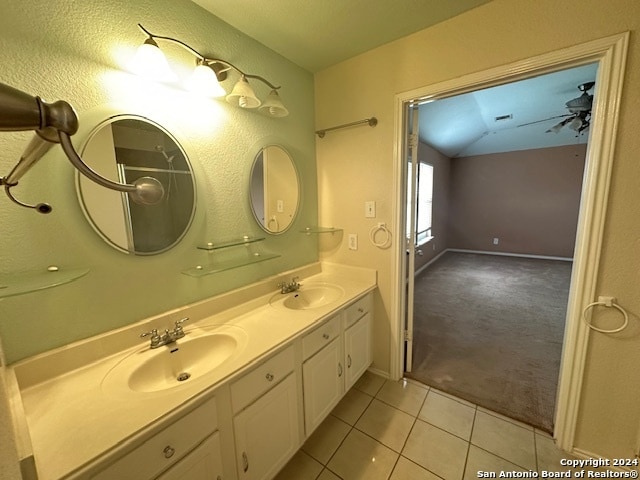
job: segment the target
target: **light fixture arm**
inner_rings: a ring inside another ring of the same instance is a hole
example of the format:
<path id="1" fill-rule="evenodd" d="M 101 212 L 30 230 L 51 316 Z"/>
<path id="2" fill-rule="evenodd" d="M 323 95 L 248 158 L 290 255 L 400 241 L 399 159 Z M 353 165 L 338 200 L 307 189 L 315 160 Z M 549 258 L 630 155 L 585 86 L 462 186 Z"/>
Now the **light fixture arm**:
<path id="1" fill-rule="evenodd" d="M 104 177 L 89 167 L 76 152 L 70 138 L 78 130 L 78 118 L 72 106 L 63 100 L 48 104 L 39 97 L 35 97 L 0 82 L 0 131 L 35 131 L 35 135 L 27 146 L 19 161 L 6 177 L 0 177 L 0 182 L 9 198 L 19 205 L 35 209 L 41 213 L 50 213 L 52 208 L 46 204 L 29 205 L 19 201 L 12 195 L 10 189 L 15 186 L 25 173 L 56 143 L 60 143 L 65 153 L 75 168 L 92 181 L 113 190 L 129 193 L 135 202 L 143 204 L 154 204 L 160 201 L 164 195 L 164 190 L 160 182 L 150 177 L 144 177 L 131 184 L 126 184 L 114 182 Z"/>
<path id="2" fill-rule="evenodd" d="M 154 41 L 157 39 L 167 41 L 181 46 L 195 56 L 200 62 L 213 68 L 220 82 L 227 77 L 220 75 L 230 70 L 234 70 L 242 76 L 258 80 L 269 86 L 273 90 L 277 90 L 281 88 L 280 86 L 275 86 L 263 77 L 258 75 L 250 74 L 244 72 L 236 66 L 225 60 L 214 58 L 210 58 L 203 55 L 192 47 L 180 40 L 170 37 L 157 35 L 152 33 L 141 24 L 137 23 L 139 28 Z M 217 63 L 218 64 L 226 68 L 216 68 Z"/>

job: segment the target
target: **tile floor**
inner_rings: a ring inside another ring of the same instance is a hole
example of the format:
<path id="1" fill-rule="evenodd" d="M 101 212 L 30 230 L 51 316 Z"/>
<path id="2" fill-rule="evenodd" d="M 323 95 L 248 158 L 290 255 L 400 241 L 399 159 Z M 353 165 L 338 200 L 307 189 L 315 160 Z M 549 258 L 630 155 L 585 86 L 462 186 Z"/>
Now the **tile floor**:
<path id="1" fill-rule="evenodd" d="M 504 471 L 551 471 L 568 470 L 559 466 L 559 459 L 569 457 L 556 448 L 551 436 L 532 427 L 500 415 L 416 382 L 408 381 L 393 382 L 367 372 L 349 392 L 278 475 L 275 480 L 436 480 L 440 478 L 447 480 L 476 479 L 479 471 L 497 472 Z"/>

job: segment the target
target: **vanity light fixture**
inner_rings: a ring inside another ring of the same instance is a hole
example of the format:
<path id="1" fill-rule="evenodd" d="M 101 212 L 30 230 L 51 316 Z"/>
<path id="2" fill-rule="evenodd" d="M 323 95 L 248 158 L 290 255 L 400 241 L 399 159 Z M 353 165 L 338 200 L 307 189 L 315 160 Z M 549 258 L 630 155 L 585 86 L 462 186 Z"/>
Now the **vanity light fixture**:
<path id="1" fill-rule="evenodd" d="M 283 117 L 289 114 L 276 91 L 282 87 L 272 84 L 261 76 L 246 73 L 226 60 L 206 57 L 184 42 L 175 38 L 153 34 L 139 23 L 138 27 L 148 36 L 144 43 L 140 46 L 137 54 L 135 68 L 137 73 L 147 76 L 164 70 L 163 65 L 168 64 L 158 45 L 157 40 L 167 41 L 179 45 L 196 57 L 196 67 L 194 73 L 187 83 L 189 88 L 212 97 L 220 97 L 226 94 L 220 83 L 228 77 L 228 72 L 234 71 L 241 76 L 230 93 L 226 97 L 227 102 L 241 108 L 251 109 L 260 107 L 260 111 L 272 117 Z M 260 100 L 249 83 L 249 79 L 255 79 L 267 85 L 271 90 L 264 104 Z M 163 73 L 155 79 L 162 80 L 167 79 Z M 157 55 L 159 51 L 161 58 Z"/>
<path id="2" fill-rule="evenodd" d="M 164 188 L 158 180 L 152 177 L 141 177 L 131 184 L 118 183 L 100 175 L 85 163 L 75 150 L 70 139 L 78 130 L 78 118 L 72 106 L 63 100 L 50 103 L 45 102 L 39 97 L 35 97 L 5 84 L 0 83 L 0 131 L 36 131 L 34 135 L 17 163 L 7 176 L 0 177 L 0 186 L 4 186 L 5 193 L 13 202 L 21 206 L 34 209 L 40 213 L 47 214 L 53 210 L 49 204 L 43 203 L 32 205 L 17 200 L 10 191 L 34 164 L 47 153 L 54 143 L 60 143 L 63 150 L 75 168 L 88 178 L 101 186 L 114 190 L 128 193 L 134 202 L 145 205 L 154 205 L 160 202 L 164 196 Z"/>

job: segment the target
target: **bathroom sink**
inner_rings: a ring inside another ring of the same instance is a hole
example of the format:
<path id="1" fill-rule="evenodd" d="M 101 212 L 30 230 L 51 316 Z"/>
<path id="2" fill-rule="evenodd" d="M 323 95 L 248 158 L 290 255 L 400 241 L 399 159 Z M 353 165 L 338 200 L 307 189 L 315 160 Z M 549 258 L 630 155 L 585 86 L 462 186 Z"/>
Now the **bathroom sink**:
<path id="1" fill-rule="evenodd" d="M 227 331 L 203 334 L 193 336 L 189 334 L 173 343 L 153 349 L 146 347 L 127 356 L 108 372 L 102 383 L 103 389 L 116 392 L 128 391 L 133 392 L 159 392 L 188 385 L 212 372 L 240 352 L 246 342 L 245 333 L 236 327 L 232 330 L 227 326 Z"/>
<path id="2" fill-rule="evenodd" d="M 297 291 L 286 294 L 276 294 L 271 298 L 270 303 L 273 306 L 296 310 L 302 310 L 318 308 L 327 305 L 336 301 L 342 297 L 344 293 L 343 289 L 339 286 L 328 284 L 308 284 L 303 286 Z"/>

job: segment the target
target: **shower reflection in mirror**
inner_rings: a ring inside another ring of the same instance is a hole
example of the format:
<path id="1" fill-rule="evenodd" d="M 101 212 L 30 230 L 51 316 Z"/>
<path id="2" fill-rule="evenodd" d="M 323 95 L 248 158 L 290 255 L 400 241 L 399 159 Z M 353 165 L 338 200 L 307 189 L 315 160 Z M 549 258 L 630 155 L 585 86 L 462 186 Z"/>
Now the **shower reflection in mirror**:
<path id="1" fill-rule="evenodd" d="M 268 145 L 261 149 L 254 158 L 250 179 L 250 203 L 255 218 L 261 227 L 267 232 L 273 234 L 282 233 L 289 229 L 298 211 L 300 187 L 297 172 L 291 156 L 284 148 L 276 145 Z"/>
<path id="2" fill-rule="evenodd" d="M 170 133 L 159 125 L 143 117 L 128 115 L 120 115 L 111 118 L 94 129 L 84 147 L 82 157 L 95 170 L 106 177 L 121 182 L 130 183 L 141 177 L 152 176 L 162 183 L 165 193 L 163 200 L 155 205 L 143 205 L 135 203 L 126 194 L 102 188 L 81 176 L 76 177 L 79 194 L 84 211 L 95 230 L 112 246 L 122 251 L 143 255 L 149 255 L 164 252 L 178 243 L 186 233 L 192 221 L 195 210 L 195 183 L 193 173 L 186 154 L 177 141 Z"/>

